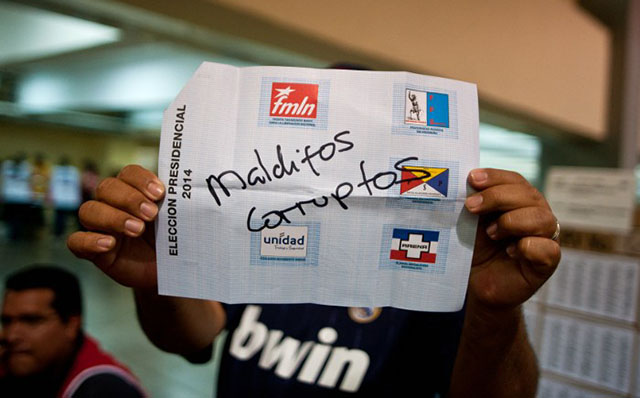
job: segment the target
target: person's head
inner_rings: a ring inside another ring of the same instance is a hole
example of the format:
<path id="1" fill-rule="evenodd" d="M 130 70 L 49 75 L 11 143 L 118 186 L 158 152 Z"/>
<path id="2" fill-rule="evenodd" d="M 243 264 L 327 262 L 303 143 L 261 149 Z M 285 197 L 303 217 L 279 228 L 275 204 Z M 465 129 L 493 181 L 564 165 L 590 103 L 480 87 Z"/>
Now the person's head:
<path id="1" fill-rule="evenodd" d="M 98 173 L 98 168 L 96 162 L 90 159 L 85 159 L 83 163 L 83 170 L 86 171 L 97 173 Z"/>
<path id="2" fill-rule="evenodd" d="M 39 166 L 40 166 L 44 165 L 45 161 L 45 156 L 42 152 L 38 152 L 35 156 L 34 163 Z"/>
<path id="3" fill-rule="evenodd" d="M 21 163 L 27 159 L 26 153 L 22 151 L 19 152 L 18 152 L 13 156 L 13 160 L 16 164 L 20 164 Z"/>
<path id="4" fill-rule="evenodd" d="M 68 156 L 66 155 L 62 155 L 59 159 L 59 165 L 64 166 L 66 166 L 70 164 L 70 160 Z"/>
<path id="5" fill-rule="evenodd" d="M 78 279 L 72 274 L 55 266 L 41 265 L 34 265 L 10 275 L 5 282 L 5 291 L 1 317 L 2 327 L 0 338 L 4 351 L 2 357 L 7 373 L 17 377 L 26 377 L 46 372 L 66 362 L 74 352 L 75 345 L 81 333 L 82 318 L 82 300 Z"/>

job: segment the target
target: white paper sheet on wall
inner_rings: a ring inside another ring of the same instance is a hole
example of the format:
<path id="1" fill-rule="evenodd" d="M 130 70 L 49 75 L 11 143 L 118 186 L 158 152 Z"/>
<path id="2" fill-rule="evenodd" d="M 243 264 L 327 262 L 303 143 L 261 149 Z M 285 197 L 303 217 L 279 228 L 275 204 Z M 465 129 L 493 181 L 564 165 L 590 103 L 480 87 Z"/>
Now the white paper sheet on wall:
<path id="1" fill-rule="evenodd" d="M 349 71 L 275 67 L 240 68 L 204 62 L 164 114 L 159 158 L 159 176 L 168 189 L 157 223 L 157 249 L 160 294 L 212 299 L 225 302 L 288 303 L 304 302 L 348 306 L 388 306 L 427 311 L 455 311 L 463 306 L 478 218 L 464 211 L 467 173 L 478 165 L 478 108 L 476 88 L 473 84 L 403 72 Z"/>
<path id="2" fill-rule="evenodd" d="M 633 349 L 633 331 L 557 315 L 546 314 L 542 340 L 541 367 L 545 370 L 552 371 L 559 374 L 603 386 L 617 392 L 628 393 Z"/>
<path id="3" fill-rule="evenodd" d="M 555 166 L 550 168 L 545 183 L 545 194 L 559 221 L 563 226 L 583 230 L 598 232 L 612 232 L 620 234 L 625 234 L 631 231 L 636 198 L 636 179 L 632 170 L 609 168 L 581 167 L 563 167 Z"/>
<path id="4" fill-rule="evenodd" d="M 538 388 L 537 398 L 605 398 L 603 397 L 612 398 L 622 397 L 622 395 L 616 395 L 609 392 L 605 393 L 586 389 L 571 384 L 553 380 L 546 378 L 542 378 L 539 383 Z"/>
<path id="5" fill-rule="evenodd" d="M 564 248 L 562 255 L 562 259 L 557 270 L 548 283 L 546 299 L 549 305 L 555 306 L 633 323 L 637 321 L 638 267 L 638 259 L 607 254 L 602 254 L 573 250 Z"/>

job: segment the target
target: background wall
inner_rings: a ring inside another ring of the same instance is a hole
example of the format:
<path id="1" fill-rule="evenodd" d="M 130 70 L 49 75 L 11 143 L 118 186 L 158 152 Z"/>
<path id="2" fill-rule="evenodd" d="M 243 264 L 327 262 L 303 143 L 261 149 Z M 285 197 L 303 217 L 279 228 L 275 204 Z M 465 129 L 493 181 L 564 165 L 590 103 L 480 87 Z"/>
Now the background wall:
<path id="1" fill-rule="evenodd" d="M 264 2 L 248 0 L 211 0 L 239 10 L 259 15 L 275 23 L 335 44 L 362 52 L 413 71 L 429 73 L 477 83 L 481 99 L 518 111 L 594 138 L 604 138 L 606 126 L 606 103 L 608 84 L 609 34 L 605 29 L 574 2 L 553 0 L 427 1 L 415 0 L 398 2 L 361 0 L 351 1 L 330 0 L 321 2 L 282 0 Z"/>
<path id="2" fill-rule="evenodd" d="M 195 2 L 187 8 L 168 0 L 118 0 L 126 3 L 236 37 L 292 51 L 320 59 L 360 61 L 377 69 L 402 69 L 477 82 L 482 102 L 550 124 L 560 129 L 600 140 L 606 136 L 610 43 L 609 31 L 574 2 L 562 0 L 492 0 L 480 2 L 461 0 L 444 1 L 430 0 L 426 1 L 414 0 L 399 2 L 354 0 L 350 1 L 329 0 L 321 2 L 282 0 L 259 2 L 248 0 L 211 0 Z"/>

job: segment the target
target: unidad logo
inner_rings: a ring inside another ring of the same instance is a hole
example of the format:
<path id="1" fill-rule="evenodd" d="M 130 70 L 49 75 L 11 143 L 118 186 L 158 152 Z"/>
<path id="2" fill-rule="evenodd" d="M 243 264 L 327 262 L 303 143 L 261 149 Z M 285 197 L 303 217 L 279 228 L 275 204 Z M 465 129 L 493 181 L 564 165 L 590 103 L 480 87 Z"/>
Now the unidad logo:
<path id="1" fill-rule="evenodd" d="M 272 86 L 270 106 L 270 117 L 302 118 L 315 119 L 317 115 L 318 89 L 318 84 L 287 83 L 279 82 L 273 82 Z"/>
<path id="2" fill-rule="evenodd" d="M 308 231 L 308 227 L 304 226 L 281 226 L 273 229 L 264 229 L 261 233 L 261 256 L 270 257 L 282 257 L 305 258 L 307 253 Z"/>

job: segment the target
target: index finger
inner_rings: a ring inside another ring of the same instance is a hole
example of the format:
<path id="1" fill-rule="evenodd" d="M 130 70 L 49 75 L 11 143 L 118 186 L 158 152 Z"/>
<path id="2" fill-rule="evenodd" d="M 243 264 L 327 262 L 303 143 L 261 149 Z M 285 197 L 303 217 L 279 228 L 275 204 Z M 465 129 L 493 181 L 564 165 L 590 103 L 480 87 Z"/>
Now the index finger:
<path id="1" fill-rule="evenodd" d="M 142 192 L 150 199 L 156 201 L 162 198 L 165 191 L 164 186 L 155 174 L 148 170 L 138 165 L 128 165 L 123 168 L 118 175 L 118 178 Z"/>
<path id="2" fill-rule="evenodd" d="M 524 183 L 528 184 L 528 181 L 521 175 L 515 172 L 506 170 L 489 168 L 479 168 L 470 171 L 467 180 L 472 187 L 478 190 L 486 189 L 493 186 L 507 184 L 522 184 Z"/>

